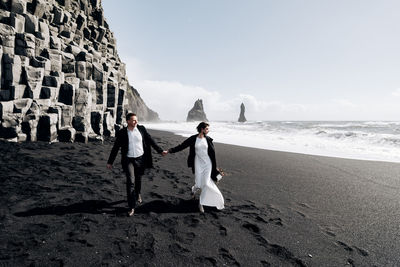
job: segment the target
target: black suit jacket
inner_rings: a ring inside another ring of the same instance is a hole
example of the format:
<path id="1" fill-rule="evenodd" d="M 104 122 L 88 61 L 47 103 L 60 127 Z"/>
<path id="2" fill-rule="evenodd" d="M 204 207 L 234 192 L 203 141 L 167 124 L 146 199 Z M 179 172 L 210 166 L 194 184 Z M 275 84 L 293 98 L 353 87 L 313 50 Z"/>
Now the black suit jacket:
<path id="1" fill-rule="evenodd" d="M 184 141 L 184 142 L 177 146 L 168 150 L 171 153 L 175 153 L 180 151 L 188 147 L 189 147 L 189 155 L 187 161 L 188 167 L 192 168 L 193 174 L 195 171 L 194 165 L 195 153 L 195 147 L 196 139 L 198 136 L 197 134 L 191 136 Z M 208 146 L 208 154 L 211 160 L 212 164 L 212 170 L 211 177 L 213 180 L 217 180 L 216 176 L 221 173 L 217 170 L 217 168 L 215 150 L 213 143 L 213 139 L 207 136 L 204 138 L 206 138 Z"/>
<path id="2" fill-rule="evenodd" d="M 107 163 L 112 165 L 118 153 L 118 151 L 121 147 L 121 162 L 123 170 L 126 172 L 128 171 L 128 162 L 127 157 L 129 142 L 127 127 L 123 127 L 116 135 L 116 138 Z M 137 127 L 142 136 L 143 147 L 144 151 L 143 159 L 144 159 L 145 168 L 149 168 L 153 167 L 151 148 L 152 146 L 159 154 L 164 150 L 158 146 L 147 131 L 145 127 L 141 125 L 137 125 Z"/>

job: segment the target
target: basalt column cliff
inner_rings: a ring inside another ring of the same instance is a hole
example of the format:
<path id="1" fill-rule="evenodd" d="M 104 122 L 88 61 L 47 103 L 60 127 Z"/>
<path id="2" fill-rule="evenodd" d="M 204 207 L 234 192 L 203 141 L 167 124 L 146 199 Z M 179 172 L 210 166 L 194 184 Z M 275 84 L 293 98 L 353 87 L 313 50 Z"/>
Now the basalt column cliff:
<path id="1" fill-rule="evenodd" d="M 125 65 L 120 59 L 116 50 L 116 41 L 105 20 L 100 0 L 0 0 L 0 76 L 1 80 L 0 91 L 0 138 L 12 141 L 38 140 L 47 141 L 80 141 L 85 142 L 89 139 L 102 139 L 103 135 L 113 136 L 123 123 L 127 111 L 137 112 L 140 120 L 157 120 L 159 115 L 147 107 L 136 90 L 129 83 L 126 76 Z"/>

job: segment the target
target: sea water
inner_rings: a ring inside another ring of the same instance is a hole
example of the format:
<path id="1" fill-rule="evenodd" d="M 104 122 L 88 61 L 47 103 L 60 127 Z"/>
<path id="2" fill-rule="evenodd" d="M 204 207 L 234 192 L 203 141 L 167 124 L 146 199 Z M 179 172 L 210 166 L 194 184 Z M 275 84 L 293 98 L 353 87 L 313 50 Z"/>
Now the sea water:
<path id="1" fill-rule="evenodd" d="M 241 123 L 237 122 L 219 121 L 214 122 L 209 122 L 210 126 L 210 131 L 209 136 L 213 138 L 215 142 L 272 150 L 336 157 L 369 160 L 396 162 L 400 162 L 400 122 L 372 121 L 257 121 Z M 187 137 L 196 133 L 196 127 L 199 122 L 186 122 L 168 121 L 170 122 L 144 123 L 145 126 L 150 129 L 169 131 L 182 136 Z"/>

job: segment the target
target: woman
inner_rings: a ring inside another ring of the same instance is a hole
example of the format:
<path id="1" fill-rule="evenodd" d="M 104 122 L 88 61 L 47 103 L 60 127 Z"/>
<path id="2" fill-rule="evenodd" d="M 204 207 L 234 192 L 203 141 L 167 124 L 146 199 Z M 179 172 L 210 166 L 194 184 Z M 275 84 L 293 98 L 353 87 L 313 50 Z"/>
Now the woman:
<path id="1" fill-rule="evenodd" d="M 216 166 L 215 150 L 212 141 L 213 139 L 207 136 L 209 129 L 209 123 L 201 122 L 197 127 L 198 134 L 193 135 L 187 139 L 181 144 L 164 152 L 164 154 L 169 153 L 175 153 L 181 151 L 186 148 L 189 147 L 188 167 L 191 167 L 195 175 L 195 184 L 192 188 L 192 193 L 194 194 L 200 190 L 199 206 L 200 212 L 204 212 L 203 206 L 212 206 L 218 209 L 224 209 L 224 200 L 222 195 L 215 183 L 221 175 Z"/>

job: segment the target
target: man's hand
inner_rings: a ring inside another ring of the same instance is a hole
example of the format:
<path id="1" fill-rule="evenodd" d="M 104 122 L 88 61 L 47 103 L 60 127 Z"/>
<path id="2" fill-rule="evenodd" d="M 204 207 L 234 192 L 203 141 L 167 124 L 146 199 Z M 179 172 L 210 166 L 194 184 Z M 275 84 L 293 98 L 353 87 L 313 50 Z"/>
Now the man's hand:
<path id="1" fill-rule="evenodd" d="M 111 169 L 110 170 L 112 169 L 112 164 L 107 164 L 107 169 Z"/>
<path id="2" fill-rule="evenodd" d="M 164 156 L 168 154 L 168 150 L 166 150 L 162 152 L 162 156 Z"/>

